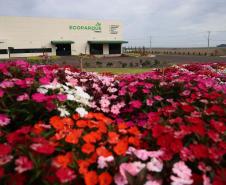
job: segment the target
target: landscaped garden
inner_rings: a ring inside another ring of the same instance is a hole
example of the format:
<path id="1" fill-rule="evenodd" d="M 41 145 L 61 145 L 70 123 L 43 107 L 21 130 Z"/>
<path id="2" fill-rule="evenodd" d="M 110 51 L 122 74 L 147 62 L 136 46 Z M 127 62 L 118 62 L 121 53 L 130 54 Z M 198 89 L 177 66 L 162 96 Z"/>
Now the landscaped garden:
<path id="1" fill-rule="evenodd" d="M 81 72 L 75 68 L 68 66 L 30 64 L 24 61 L 0 63 L 0 184 L 13 185 L 58 185 L 62 184 L 91 185 L 108 185 L 112 184 L 121 185 L 191 185 L 226 185 L 226 64 L 199 64 L 177 65 L 161 69 L 152 69 L 151 71 L 137 74 L 129 74 L 113 75 L 109 73 L 101 74 L 90 72 Z"/>

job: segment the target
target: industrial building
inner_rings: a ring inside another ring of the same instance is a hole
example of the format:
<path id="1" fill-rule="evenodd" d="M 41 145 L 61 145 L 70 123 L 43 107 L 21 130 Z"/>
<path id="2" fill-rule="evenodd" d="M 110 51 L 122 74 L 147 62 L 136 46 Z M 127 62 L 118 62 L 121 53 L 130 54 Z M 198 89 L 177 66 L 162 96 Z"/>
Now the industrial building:
<path id="1" fill-rule="evenodd" d="M 122 44 L 127 42 L 123 40 L 122 33 L 123 30 L 121 21 L 105 21 L 83 20 L 68 19 L 48 18 L 26 17 L 22 17 L 0 16 L 0 58 L 8 58 L 9 56 L 14 57 L 20 57 L 37 56 L 45 54 L 50 56 L 54 55 L 63 56 L 84 54 L 93 55 L 121 55 Z"/>

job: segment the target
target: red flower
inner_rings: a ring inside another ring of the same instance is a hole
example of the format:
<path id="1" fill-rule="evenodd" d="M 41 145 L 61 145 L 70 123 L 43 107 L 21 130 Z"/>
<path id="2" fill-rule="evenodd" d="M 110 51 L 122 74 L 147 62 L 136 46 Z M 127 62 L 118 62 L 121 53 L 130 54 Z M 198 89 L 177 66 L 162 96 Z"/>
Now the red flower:
<path id="1" fill-rule="evenodd" d="M 214 120 L 215 119 L 211 119 L 210 122 L 211 126 L 217 131 L 220 133 L 224 133 L 226 130 L 226 126 L 223 122 Z"/>
<path id="2" fill-rule="evenodd" d="M 171 146 L 171 150 L 176 153 L 180 152 L 180 151 L 183 147 L 183 145 L 181 141 L 182 140 L 176 139 L 174 139 L 170 146 Z"/>
<path id="3" fill-rule="evenodd" d="M 202 176 L 197 174 L 193 174 L 192 177 L 193 181 L 193 185 L 199 185 L 203 184 L 203 180 Z"/>
<path id="4" fill-rule="evenodd" d="M 4 175 L 4 168 L 0 167 L 0 181 L 1 179 Z"/>
<path id="5" fill-rule="evenodd" d="M 54 146 L 47 143 L 35 143 L 31 145 L 30 148 L 39 153 L 49 155 L 53 153 L 55 151 L 55 147 Z"/>
<path id="6" fill-rule="evenodd" d="M 23 173 L 24 171 L 31 170 L 33 168 L 33 164 L 31 160 L 30 160 L 25 156 L 20 156 L 15 162 L 15 164 L 18 166 L 14 169 L 19 173 Z"/>
<path id="7" fill-rule="evenodd" d="M 214 178 L 213 185 L 225 185 L 226 183 L 226 168 L 221 168 L 223 169 L 218 169 Z"/>
<path id="8" fill-rule="evenodd" d="M 149 112 L 148 115 L 148 122 L 151 124 L 156 123 L 160 120 L 159 113 L 155 112 Z"/>
<path id="9" fill-rule="evenodd" d="M 9 154 L 9 152 L 10 154 L 12 149 L 11 146 L 4 144 L 0 144 L 0 157 L 3 156 L 5 156 Z"/>
<path id="10" fill-rule="evenodd" d="M 107 172 L 103 172 L 99 177 L 99 184 L 102 185 L 109 185 L 112 183 L 112 179 L 113 180 L 111 175 Z"/>
<path id="11" fill-rule="evenodd" d="M 87 143 L 83 145 L 81 150 L 83 151 L 81 152 L 88 154 L 92 153 L 95 149 L 95 146 L 93 144 Z"/>
<path id="12" fill-rule="evenodd" d="M 195 109 L 193 106 L 189 105 L 181 105 L 182 110 L 185 112 L 189 113 L 194 111 Z"/>
<path id="13" fill-rule="evenodd" d="M 194 156 L 198 159 L 203 158 L 207 158 L 208 156 L 208 148 L 205 146 L 201 144 L 192 144 L 189 146 Z"/>
<path id="14" fill-rule="evenodd" d="M 116 144 L 119 140 L 119 135 L 115 132 L 108 132 L 108 142 L 111 144 Z"/>
<path id="15" fill-rule="evenodd" d="M 74 171 L 66 167 L 67 168 L 59 168 L 61 169 L 57 170 L 56 175 L 60 181 L 62 183 L 66 183 L 71 181 L 76 178 L 76 174 L 75 176 Z"/>
<path id="16" fill-rule="evenodd" d="M 128 148 L 128 142 L 125 138 L 124 140 L 120 140 L 114 148 L 114 152 L 118 155 L 124 155 L 126 152 Z"/>
<path id="17" fill-rule="evenodd" d="M 89 171 L 88 173 L 84 174 L 84 178 L 85 182 L 86 185 L 96 185 L 98 182 L 98 176 L 96 172 L 94 171 Z"/>

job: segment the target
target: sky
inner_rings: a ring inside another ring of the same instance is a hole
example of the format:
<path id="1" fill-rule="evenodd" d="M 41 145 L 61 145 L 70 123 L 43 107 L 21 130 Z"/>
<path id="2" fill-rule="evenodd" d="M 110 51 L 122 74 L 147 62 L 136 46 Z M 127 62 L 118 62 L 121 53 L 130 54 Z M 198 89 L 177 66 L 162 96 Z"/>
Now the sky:
<path id="1" fill-rule="evenodd" d="M 226 43 L 226 0 L 0 0 L 0 15 L 9 16 L 23 16 L 46 17 L 69 18 L 99 20 L 118 20 L 122 22 L 124 26 L 123 37 L 124 35 L 124 39 L 130 42 L 126 45 L 129 47 L 139 46 L 154 47 L 206 47 L 207 45 L 208 31 L 210 31 L 210 46 L 215 46 L 219 44 Z"/>

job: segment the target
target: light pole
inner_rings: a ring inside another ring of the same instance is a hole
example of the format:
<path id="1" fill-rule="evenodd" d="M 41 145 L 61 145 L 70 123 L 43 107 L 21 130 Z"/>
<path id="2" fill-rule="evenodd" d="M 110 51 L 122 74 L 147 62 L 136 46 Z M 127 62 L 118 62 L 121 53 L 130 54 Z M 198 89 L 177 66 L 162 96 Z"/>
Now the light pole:
<path id="1" fill-rule="evenodd" d="M 208 40 L 208 49 L 210 46 L 210 35 L 211 31 L 208 31 L 208 38 L 207 36 Z"/>

